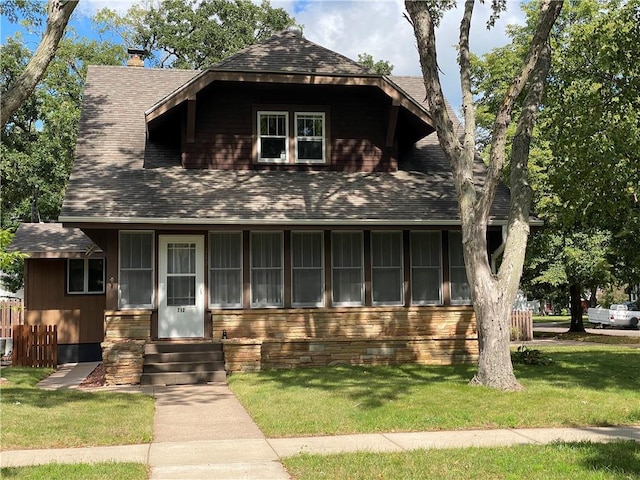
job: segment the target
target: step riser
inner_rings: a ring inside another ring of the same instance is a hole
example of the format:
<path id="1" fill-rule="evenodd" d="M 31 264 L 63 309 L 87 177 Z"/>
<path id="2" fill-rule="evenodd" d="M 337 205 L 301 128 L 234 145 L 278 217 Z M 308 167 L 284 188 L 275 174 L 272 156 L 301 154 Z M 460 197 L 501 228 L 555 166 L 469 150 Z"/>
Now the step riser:
<path id="1" fill-rule="evenodd" d="M 215 372 L 185 373 L 173 373 L 143 374 L 141 380 L 141 385 L 181 385 L 196 384 L 214 382 L 226 382 L 226 372 L 222 371 Z"/>
<path id="2" fill-rule="evenodd" d="M 188 362 L 197 362 L 195 363 L 222 361 L 223 360 L 223 356 L 222 352 L 200 352 L 190 353 L 179 352 L 175 353 L 147 354 L 145 356 L 145 363 L 165 363 Z"/>
<path id="3" fill-rule="evenodd" d="M 219 362 L 195 363 L 186 362 L 182 363 L 145 363 L 143 369 L 143 373 L 160 373 L 183 372 L 189 373 L 193 372 L 197 373 L 202 372 L 224 371 L 224 362 L 218 361 Z"/>
<path id="4" fill-rule="evenodd" d="M 222 352 L 222 344 L 218 343 L 188 343 L 180 344 L 178 343 L 174 344 L 150 343 L 145 346 L 145 354 L 175 353 L 184 352 L 188 353 L 199 352 Z"/>

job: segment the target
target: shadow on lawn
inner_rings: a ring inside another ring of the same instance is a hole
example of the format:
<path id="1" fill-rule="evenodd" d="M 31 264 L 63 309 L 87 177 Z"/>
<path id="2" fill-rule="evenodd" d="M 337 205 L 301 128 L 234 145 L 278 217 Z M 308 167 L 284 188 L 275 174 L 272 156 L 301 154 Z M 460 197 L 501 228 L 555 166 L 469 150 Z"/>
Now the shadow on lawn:
<path id="1" fill-rule="evenodd" d="M 587 454 L 585 459 L 582 463 L 586 471 L 600 471 L 608 474 L 619 473 L 626 476 L 625 478 L 640 478 L 640 443 L 631 440 L 629 441 L 617 441 L 606 443 L 594 443 L 586 444 Z M 579 443 L 578 446 L 585 446 L 585 443 Z M 571 449 L 573 444 L 567 444 Z"/>
<path id="2" fill-rule="evenodd" d="M 273 383 L 284 389 L 295 388 L 316 389 L 320 391 L 340 390 L 364 408 L 375 408 L 410 393 L 415 389 L 429 383 L 446 383 L 457 388 L 465 388 L 475 372 L 475 365 L 427 366 L 405 364 L 396 366 L 343 366 L 316 368 L 301 368 L 286 370 L 269 370 L 258 373 L 258 382 Z M 566 387 L 599 390 L 611 389 L 638 392 L 637 367 L 640 357 L 640 349 L 583 348 L 567 348 L 542 349 L 543 353 L 552 358 L 553 362 L 550 366 L 535 366 L 515 365 L 516 376 L 524 382 L 539 382 L 559 388 Z"/>
<path id="3" fill-rule="evenodd" d="M 638 392 L 638 381 L 637 366 L 640 361 L 640 350 L 631 348 L 587 347 L 555 348 L 533 347 L 539 349 L 546 356 L 550 357 L 553 362 L 548 366 L 536 366 L 514 365 L 516 376 L 521 380 L 543 381 L 557 387 L 577 387 L 596 390 L 614 389 Z"/>

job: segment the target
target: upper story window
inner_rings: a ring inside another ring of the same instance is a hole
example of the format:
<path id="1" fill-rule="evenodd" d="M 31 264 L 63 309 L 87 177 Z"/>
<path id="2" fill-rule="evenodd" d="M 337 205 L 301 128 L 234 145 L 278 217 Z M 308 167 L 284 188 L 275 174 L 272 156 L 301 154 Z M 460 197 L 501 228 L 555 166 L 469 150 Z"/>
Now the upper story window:
<path id="1" fill-rule="evenodd" d="M 100 258 L 92 259 L 88 258 L 82 259 L 68 259 L 67 270 L 67 292 L 70 294 L 91 294 L 104 293 L 104 259 Z"/>
<path id="2" fill-rule="evenodd" d="M 256 122 L 254 129 L 255 140 L 254 147 L 254 162 L 261 164 L 327 164 L 330 157 L 328 134 L 329 112 L 326 107 L 318 106 L 276 106 L 272 109 L 264 105 L 254 107 Z"/>
<path id="3" fill-rule="evenodd" d="M 280 112 L 258 111 L 258 134 L 259 138 L 258 147 L 258 161 L 268 163 L 286 163 L 289 161 L 288 156 L 288 112 Z"/>
<path id="4" fill-rule="evenodd" d="M 325 137 L 324 133 L 325 123 L 325 118 L 324 113 L 295 113 L 296 134 L 296 163 L 325 163 Z"/>

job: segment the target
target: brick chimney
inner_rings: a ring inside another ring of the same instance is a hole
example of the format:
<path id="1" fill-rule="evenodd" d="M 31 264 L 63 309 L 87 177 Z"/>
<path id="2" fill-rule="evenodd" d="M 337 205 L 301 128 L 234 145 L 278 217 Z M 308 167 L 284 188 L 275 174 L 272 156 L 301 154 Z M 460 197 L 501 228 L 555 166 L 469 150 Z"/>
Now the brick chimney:
<path id="1" fill-rule="evenodd" d="M 127 62 L 127 67 L 144 67 L 144 60 L 143 58 L 147 51 L 139 49 L 129 48 L 128 47 L 127 52 L 129 54 L 129 58 Z"/>

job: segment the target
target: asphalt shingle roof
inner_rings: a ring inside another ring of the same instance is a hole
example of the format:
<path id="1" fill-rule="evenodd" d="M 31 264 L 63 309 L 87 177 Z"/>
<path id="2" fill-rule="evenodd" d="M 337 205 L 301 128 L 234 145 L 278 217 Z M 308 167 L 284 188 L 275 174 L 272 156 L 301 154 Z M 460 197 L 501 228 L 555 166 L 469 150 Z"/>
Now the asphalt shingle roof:
<path id="1" fill-rule="evenodd" d="M 103 223 L 198 223 L 202 224 L 255 223 L 299 223 L 311 222 L 331 224 L 366 223 L 455 223 L 459 219 L 456 197 L 449 166 L 433 134 L 420 141 L 399 164 L 405 170 L 392 173 L 346 173 L 333 171 L 311 172 L 196 170 L 183 169 L 176 160 L 180 152 L 165 149 L 146 141 L 145 111 L 201 73 L 196 71 L 104 66 L 90 66 L 88 72 L 74 165 L 60 217 L 64 223 L 98 222 Z M 351 69 L 359 75 L 357 64 L 329 51 L 289 33 L 284 33 L 227 59 L 218 66 L 234 67 L 243 58 L 256 58 L 255 65 L 259 67 L 265 52 L 282 49 L 281 62 L 293 64 L 282 44 L 299 46 L 299 51 L 291 50 L 294 57 L 324 58 L 318 67 L 327 68 L 331 57 L 344 69 Z M 420 79 L 409 77 L 390 77 L 398 86 L 422 104 L 424 99 L 424 88 Z M 495 218 L 505 220 L 507 191 L 501 188 L 494 210 Z M 309 63 L 301 60 L 296 68 L 307 68 Z"/>
<path id="2" fill-rule="evenodd" d="M 82 255 L 102 251 L 78 228 L 64 228 L 60 223 L 25 223 L 20 225 L 8 249 L 10 251 L 16 251 L 29 254 L 33 257 L 51 257 L 51 258 L 72 256 L 76 254 Z"/>

